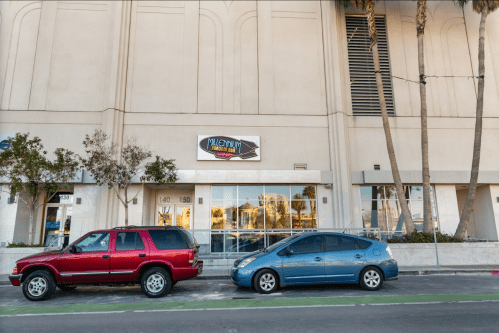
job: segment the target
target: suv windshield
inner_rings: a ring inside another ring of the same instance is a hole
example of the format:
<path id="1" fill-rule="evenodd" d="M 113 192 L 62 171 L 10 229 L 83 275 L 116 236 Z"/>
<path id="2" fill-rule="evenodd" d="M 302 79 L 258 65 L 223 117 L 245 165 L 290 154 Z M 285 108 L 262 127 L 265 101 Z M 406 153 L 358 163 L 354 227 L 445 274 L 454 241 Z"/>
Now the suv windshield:
<path id="1" fill-rule="evenodd" d="M 301 234 L 295 234 L 282 240 L 276 243 L 265 249 L 266 251 L 270 252 L 288 243 L 301 236 Z"/>

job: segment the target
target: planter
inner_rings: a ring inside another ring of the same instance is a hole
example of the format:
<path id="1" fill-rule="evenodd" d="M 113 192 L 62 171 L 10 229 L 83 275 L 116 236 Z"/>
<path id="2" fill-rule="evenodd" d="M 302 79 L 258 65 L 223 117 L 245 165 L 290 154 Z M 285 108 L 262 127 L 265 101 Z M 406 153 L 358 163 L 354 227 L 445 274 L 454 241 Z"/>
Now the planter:
<path id="1" fill-rule="evenodd" d="M 476 243 L 437 243 L 439 261 L 440 265 L 456 266 L 461 265 L 499 265 L 499 242 L 493 242 L 485 243 L 480 242 Z M 393 243 L 389 245 L 392 250 L 393 255 L 399 266 L 432 266 L 436 265 L 436 261 L 435 244 L 431 243 L 417 243 L 403 244 Z"/>
<path id="2" fill-rule="evenodd" d="M 0 248 L 0 274 L 12 274 L 12 271 L 17 260 L 30 255 L 42 252 L 46 249 L 43 247 L 25 248 L 19 247 L 21 248 Z"/>

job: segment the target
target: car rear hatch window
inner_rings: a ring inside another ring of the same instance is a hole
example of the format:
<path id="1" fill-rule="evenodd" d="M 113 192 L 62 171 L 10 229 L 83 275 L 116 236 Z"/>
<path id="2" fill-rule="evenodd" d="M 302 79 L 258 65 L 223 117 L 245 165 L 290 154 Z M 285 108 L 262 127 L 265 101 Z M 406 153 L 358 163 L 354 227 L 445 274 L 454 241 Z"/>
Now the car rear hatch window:
<path id="1" fill-rule="evenodd" d="M 176 249 L 188 249 L 193 247 L 189 247 L 184 238 L 181 234 L 179 230 L 149 230 L 149 233 L 157 249 L 161 250 Z"/>

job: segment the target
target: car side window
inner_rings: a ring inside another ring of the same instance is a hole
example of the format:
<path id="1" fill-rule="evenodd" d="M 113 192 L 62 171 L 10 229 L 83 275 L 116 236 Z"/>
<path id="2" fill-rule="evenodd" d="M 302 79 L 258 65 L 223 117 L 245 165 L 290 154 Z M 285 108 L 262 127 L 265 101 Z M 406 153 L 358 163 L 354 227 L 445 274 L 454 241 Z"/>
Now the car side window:
<path id="1" fill-rule="evenodd" d="M 297 241 L 289 246 L 289 250 L 293 250 L 293 255 L 302 254 L 317 253 L 322 252 L 322 237 L 323 236 L 319 235 L 312 236 L 306 237 Z"/>
<path id="2" fill-rule="evenodd" d="M 170 249 L 187 249 L 188 247 L 184 239 L 180 233 L 176 230 L 149 230 L 149 233 L 157 249 L 163 250 Z"/>
<path id="3" fill-rule="evenodd" d="M 351 237 L 344 236 L 330 235 L 325 235 L 324 237 L 325 244 L 325 248 L 326 252 L 344 251 L 355 250 L 360 249 L 355 239 Z"/>
<path id="4" fill-rule="evenodd" d="M 99 232 L 97 233 L 93 233 L 89 235 L 76 244 L 74 245 L 81 248 L 83 252 L 94 252 L 107 251 L 109 248 L 109 240 L 110 236 L 109 232 Z"/>
<path id="5" fill-rule="evenodd" d="M 116 241 L 116 245 L 115 249 L 118 251 L 135 250 L 142 250 L 144 249 L 144 245 L 140 235 L 138 232 L 118 232 L 117 234 Z"/>

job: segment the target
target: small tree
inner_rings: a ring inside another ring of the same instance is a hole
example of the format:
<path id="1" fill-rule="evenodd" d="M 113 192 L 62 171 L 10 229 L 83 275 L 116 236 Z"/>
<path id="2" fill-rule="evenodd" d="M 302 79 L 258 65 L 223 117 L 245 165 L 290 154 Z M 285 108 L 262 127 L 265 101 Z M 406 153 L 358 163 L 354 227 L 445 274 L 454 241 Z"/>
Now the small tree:
<path id="1" fill-rule="evenodd" d="M 138 195 L 144 186 L 146 181 L 152 181 L 159 184 L 174 183 L 178 179 L 176 174 L 177 169 L 172 160 L 164 160 L 158 155 L 153 163 L 146 164 L 147 160 L 152 157 L 152 153 L 146 148 L 137 145 L 133 139 L 126 141 L 119 155 L 115 143 L 107 144 L 108 137 L 102 130 L 96 130 L 92 137 L 87 134 L 83 143 L 86 149 L 87 158 L 81 160 L 84 167 L 92 174 L 98 185 L 106 184 L 109 189 L 113 189 L 118 198 L 125 208 L 125 226 L 128 226 L 128 206 Z M 132 179 L 143 171 L 144 172 L 140 179 L 142 185 L 135 195 L 129 199 L 128 189 L 132 183 Z M 123 195 L 119 192 L 123 189 Z"/>
<path id="2" fill-rule="evenodd" d="M 15 195 L 21 192 L 26 192 L 27 200 L 19 195 L 19 199 L 29 207 L 30 214 L 29 223 L 29 245 L 33 244 L 33 225 L 34 211 L 44 204 L 37 204 L 41 195 L 46 192 L 47 202 L 64 186 L 73 178 L 75 177 L 78 170 L 79 164 L 74 153 L 68 150 L 62 148 L 58 148 L 54 151 L 55 161 L 50 161 L 47 157 L 47 151 L 43 150 L 43 146 L 40 138 L 36 137 L 29 139 L 29 133 L 25 134 L 17 133 L 14 138 L 9 138 L 10 148 L 0 154 L 0 176 L 5 177 L 7 182 L 10 183 L 9 195 Z"/>

